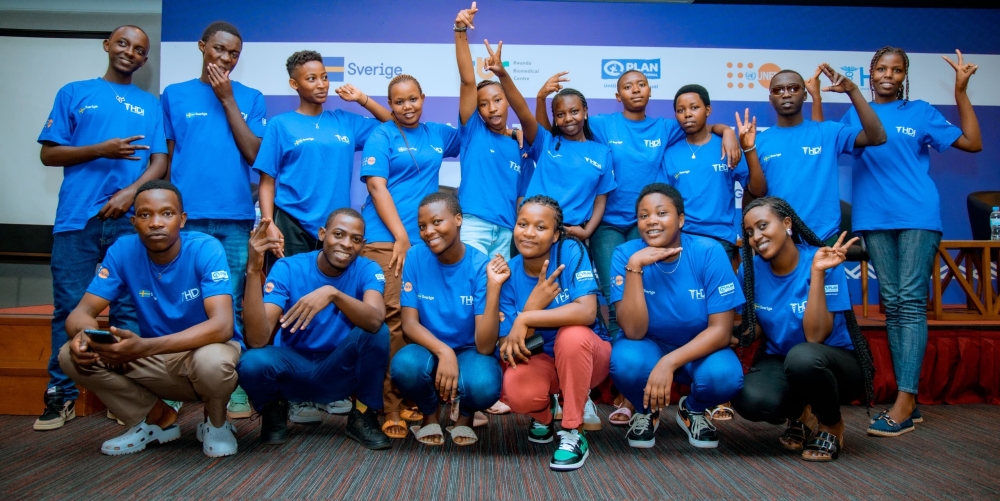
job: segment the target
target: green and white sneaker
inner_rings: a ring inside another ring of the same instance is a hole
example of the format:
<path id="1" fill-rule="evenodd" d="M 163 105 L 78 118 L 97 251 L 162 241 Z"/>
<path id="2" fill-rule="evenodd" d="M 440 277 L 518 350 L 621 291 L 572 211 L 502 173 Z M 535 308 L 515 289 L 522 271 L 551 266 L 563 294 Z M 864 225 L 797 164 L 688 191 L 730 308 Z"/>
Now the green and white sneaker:
<path id="1" fill-rule="evenodd" d="M 558 449 L 554 453 L 550 462 L 550 469 L 558 471 L 568 471 L 580 468 L 584 463 L 589 455 L 589 444 L 586 438 L 584 431 L 573 430 L 558 432 L 560 439 L 560 444 Z"/>
<path id="2" fill-rule="evenodd" d="M 237 386 L 235 390 L 231 395 L 230 401 L 227 406 L 227 419 L 241 419 L 250 418 L 252 411 L 248 396 L 240 386 Z"/>
<path id="3" fill-rule="evenodd" d="M 546 425 L 532 419 L 528 432 L 528 438 L 529 442 L 540 444 L 552 443 L 554 434 L 552 424 Z"/>
<path id="4" fill-rule="evenodd" d="M 175 412 L 179 412 L 184 402 L 165 399 L 163 399 L 163 402 L 175 410 Z"/>

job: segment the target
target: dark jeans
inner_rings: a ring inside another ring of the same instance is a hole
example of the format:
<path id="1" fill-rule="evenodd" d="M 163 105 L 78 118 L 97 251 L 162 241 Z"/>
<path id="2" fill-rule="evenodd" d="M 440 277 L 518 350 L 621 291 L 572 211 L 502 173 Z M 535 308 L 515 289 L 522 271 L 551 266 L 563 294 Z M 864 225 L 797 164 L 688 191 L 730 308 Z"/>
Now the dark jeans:
<path id="1" fill-rule="evenodd" d="M 294 402 L 331 402 L 348 398 L 353 394 L 371 409 L 382 410 L 382 383 L 389 359 L 389 331 L 384 323 L 377 333 L 369 333 L 356 326 L 344 341 L 332 352 L 307 352 L 288 347 L 276 347 L 272 345 L 248 350 L 240 359 L 237 369 L 240 385 L 247 393 L 258 412 L 268 403 L 282 399 Z"/>
<path id="2" fill-rule="evenodd" d="M 500 398 L 502 374 L 498 359 L 494 356 L 480 354 L 474 346 L 454 349 L 459 367 L 458 390 L 460 412 L 462 416 L 467 416 L 490 407 Z M 415 343 L 406 346 L 399 350 L 392 359 L 391 368 L 391 379 L 404 398 L 414 401 L 422 413 L 426 415 L 437 412 L 441 399 L 434 385 L 438 363 L 438 359 L 426 348 Z"/>
<path id="3" fill-rule="evenodd" d="M 812 412 L 824 426 L 833 426 L 841 421 L 840 406 L 864 395 L 864 378 L 862 369 L 853 351 L 817 343 L 804 342 L 793 347 L 786 357 L 775 355 L 765 355 L 745 374 L 743 388 L 732 401 L 734 409 L 748 421 L 764 421 L 777 424 L 787 419 L 798 419 L 805 405 L 811 405 Z"/>
<path id="4" fill-rule="evenodd" d="M 590 238 L 590 249 L 599 281 L 601 291 L 608 303 L 609 316 L 608 320 L 609 326 L 609 333 L 612 339 L 616 339 L 619 329 L 614 304 L 611 303 L 611 261 L 613 253 L 616 247 L 630 240 L 640 238 L 636 224 L 625 227 L 615 226 L 601 222 Z"/>
<path id="5" fill-rule="evenodd" d="M 50 377 L 48 387 L 63 387 L 65 400 L 75 400 L 79 393 L 73 382 L 60 368 L 58 357 L 59 350 L 68 340 L 65 324 L 67 317 L 79 303 L 93 278 L 108 249 L 119 237 L 134 233 L 134 229 L 127 217 L 102 221 L 95 217 L 88 220 L 83 229 L 54 233 L 51 261 L 54 307 L 53 318 L 51 324 L 51 337 L 52 349 L 48 365 Z M 110 325 L 139 333 L 135 308 L 127 292 L 110 305 Z"/>
<path id="6" fill-rule="evenodd" d="M 299 222 L 287 213 L 275 206 L 273 212 L 273 222 L 281 232 L 284 238 L 284 256 L 288 257 L 321 249 L 323 244 L 318 240 L 318 234 L 312 234 L 303 228 Z M 268 272 L 279 259 L 272 253 L 268 251 L 265 255 L 265 265 Z"/>

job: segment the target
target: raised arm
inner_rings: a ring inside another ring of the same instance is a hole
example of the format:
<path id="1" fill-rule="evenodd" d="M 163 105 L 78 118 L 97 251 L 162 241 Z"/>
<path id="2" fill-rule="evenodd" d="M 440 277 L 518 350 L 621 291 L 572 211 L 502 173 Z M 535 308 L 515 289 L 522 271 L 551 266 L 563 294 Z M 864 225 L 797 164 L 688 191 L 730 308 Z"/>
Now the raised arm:
<path id="1" fill-rule="evenodd" d="M 335 89 L 335 92 L 341 99 L 347 102 L 353 102 L 357 103 L 367 110 L 375 118 L 383 123 L 392 119 L 391 112 L 385 108 L 375 100 L 370 99 L 370 97 L 355 87 L 351 84 L 345 84 Z"/>
<path id="2" fill-rule="evenodd" d="M 819 66 L 822 71 L 831 81 L 831 85 L 821 90 L 848 94 L 858 114 L 863 130 L 856 136 L 855 147 L 875 146 L 885 143 L 887 138 L 882 123 L 855 83 L 837 72 L 828 63 L 824 63 Z"/>
<path id="3" fill-rule="evenodd" d="M 246 273 L 243 308 L 244 330 L 245 342 L 249 348 L 258 348 L 271 343 L 276 332 L 277 324 L 283 310 L 277 305 L 263 302 L 263 276 L 264 256 L 266 252 L 275 252 L 280 249 L 281 243 L 278 238 L 269 236 L 269 229 L 273 224 L 270 217 L 262 217 L 260 224 L 252 231 L 248 246 L 248 259 Z"/>
<path id="4" fill-rule="evenodd" d="M 473 2 L 471 8 L 460 11 L 455 18 L 454 30 L 456 57 L 460 79 L 460 96 L 459 109 L 461 125 L 465 125 L 470 117 L 477 111 L 477 93 L 475 71 L 467 36 L 467 29 L 474 29 L 473 19 L 477 11 L 476 2 Z"/>
<path id="5" fill-rule="evenodd" d="M 529 144 L 533 144 L 539 126 L 525 100 L 502 64 L 501 52 L 502 48 L 502 41 L 499 42 L 495 53 L 488 42 L 484 40 L 489 56 L 486 63 L 486 69 L 493 72 L 499 79 L 509 104 L 514 110 L 521 124 L 524 141 Z"/>
<path id="6" fill-rule="evenodd" d="M 133 142 L 145 138 L 141 135 L 124 138 L 113 138 L 97 144 L 82 146 L 76 146 L 60 145 L 50 141 L 43 142 L 40 154 L 40 159 L 44 166 L 61 167 L 68 167 L 94 160 L 98 158 L 123 159 L 138 161 L 142 159 L 135 155 L 136 150 L 149 150 L 151 146 L 132 144 Z"/>
<path id="7" fill-rule="evenodd" d="M 497 343 L 499 331 L 499 298 L 503 283 L 510 277 L 510 271 L 506 262 L 500 254 L 496 254 L 492 260 L 486 265 L 487 278 L 486 283 L 486 300 L 483 314 L 475 317 L 476 329 L 475 337 L 477 351 L 482 354 L 487 355 L 493 354 Z"/>
<path id="8" fill-rule="evenodd" d="M 252 131 L 243 116 L 234 96 L 229 72 L 213 64 L 209 64 L 207 68 L 208 77 L 212 88 L 223 107 L 228 122 L 238 149 L 248 164 L 252 165 L 255 161 L 262 140 Z"/>
<path id="9" fill-rule="evenodd" d="M 753 197 L 761 197 L 765 195 L 767 191 L 767 182 L 762 170 L 757 153 L 755 140 L 756 136 L 756 117 L 749 118 L 749 108 L 745 109 L 744 120 L 741 120 L 739 114 L 735 113 L 741 148 L 745 155 L 749 174 L 749 180 L 746 189 Z"/>
<path id="10" fill-rule="evenodd" d="M 570 79 L 565 77 L 569 71 L 563 71 L 554 75 L 547 80 L 539 90 L 536 99 L 535 117 L 539 126 L 547 130 L 551 130 L 551 123 L 548 116 L 547 97 L 553 93 L 557 92 L 563 88 L 562 83 L 570 81 Z"/>
<path id="11" fill-rule="evenodd" d="M 961 150 L 969 152 L 977 152 L 982 151 L 982 139 L 979 124 L 972 105 L 967 93 L 967 89 L 970 77 L 977 71 L 978 65 L 964 62 L 964 58 L 960 51 L 956 49 L 957 57 L 957 64 L 945 56 L 942 56 L 956 72 L 955 94 L 960 120 L 960 126 L 963 134 L 951 145 Z"/>
<path id="12" fill-rule="evenodd" d="M 846 250 L 860 238 L 855 237 L 846 243 L 843 243 L 847 233 L 843 232 L 834 246 L 819 248 L 814 256 L 810 269 L 811 277 L 807 303 L 803 318 L 803 329 L 805 337 L 808 342 L 823 343 L 832 331 L 834 315 L 827 307 L 825 288 L 825 274 L 827 270 L 843 263 L 846 259 Z"/>
<path id="13" fill-rule="evenodd" d="M 822 72 L 822 68 L 818 67 L 814 75 L 809 79 L 805 81 L 805 87 L 812 101 L 811 112 L 811 121 L 820 122 L 824 121 L 824 117 L 822 105 L 820 82 L 819 76 Z"/>

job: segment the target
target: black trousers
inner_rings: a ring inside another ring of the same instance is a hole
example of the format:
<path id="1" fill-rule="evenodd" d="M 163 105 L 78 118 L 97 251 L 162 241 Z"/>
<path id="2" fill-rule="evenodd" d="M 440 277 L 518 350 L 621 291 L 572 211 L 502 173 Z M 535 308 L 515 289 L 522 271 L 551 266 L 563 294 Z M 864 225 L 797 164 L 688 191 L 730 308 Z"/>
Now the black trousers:
<path id="1" fill-rule="evenodd" d="M 317 239 L 318 235 L 310 233 L 304 229 L 298 221 L 275 205 L 274 210 L 273 222 L 283 234 L 284 238 L 284 255 L 288 257 L 299 254 L 321 249 L 323 244 Z M 278 258 L 268 251 L 265 256 L 265 264 L 267 271 L 271 268 Z"/>
<path id="2" fill-rule="evenodd" d="M 786 356 L 772 355 L 763 355 L 745 376 L 743 388 L 733 401 L 733 408 L 744 418 L 751 421 L 763 421 L 779 424 L 786 419 L 798 419 L 805 405 L 811 405 L 813 413 L 824 426 L 835 426 L 841 419 L 840 406 L 864 396 L 864 377 L 862 369 L 853 351 L 817 343 L 804 342 L 792 348 Z"/>

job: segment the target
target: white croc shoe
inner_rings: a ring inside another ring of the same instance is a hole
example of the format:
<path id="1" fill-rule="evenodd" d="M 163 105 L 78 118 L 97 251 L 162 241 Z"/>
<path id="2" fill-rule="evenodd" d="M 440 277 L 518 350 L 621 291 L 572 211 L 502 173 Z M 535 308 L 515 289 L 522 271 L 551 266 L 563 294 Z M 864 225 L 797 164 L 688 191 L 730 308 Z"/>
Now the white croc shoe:
<path id="1" fill-rule="evenodd" d="M 235 436 L 236 428 L 231 422 L 227 421 L 222 427 L 216 428 L 207 421 L 198 425 L 196 433 L 197 439 L 202 442 L 204 455 L 211 457 L 221 457 L 233 455 L 237 453 L 238 445 Z"/>
<path id="2" fill-rule="evenodd" d="M 176 424 L 163 429 L 158 426 L 141 422 L 130 429 L 125 433 L 103 443 L 101 450 L 105 455 L 122 455 L 142 451 L 151 442 L 165 443 L 180 438 L 181 434 L 180 429 Z"/>

